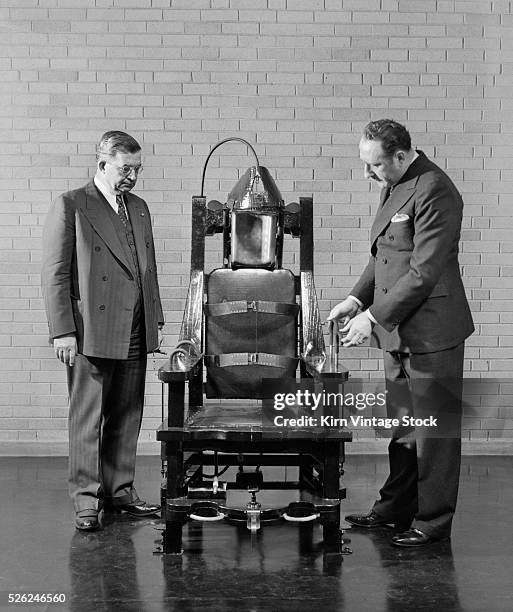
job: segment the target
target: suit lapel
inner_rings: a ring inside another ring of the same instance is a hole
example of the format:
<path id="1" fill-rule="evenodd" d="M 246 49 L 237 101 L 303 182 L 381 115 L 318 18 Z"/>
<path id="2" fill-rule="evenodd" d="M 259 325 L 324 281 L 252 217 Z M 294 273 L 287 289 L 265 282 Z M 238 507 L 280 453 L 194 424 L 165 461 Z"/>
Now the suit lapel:
<path id="1" fill-rule="evenodd" d="M 371 245 L 372 247 L 379 236 L 390 222 L 392 217 L 407 203 L 415 192 L 418 176 L 416 176 L 411 179 L 397 185 L 392 191 L 385 204 L 380 206 L 371 229 Z M 382 199 L 384 198 L 382 193 Z"/>
<path id="2" fill-rule="evenodd" d="M 111 215 L 106 207 L 108 203 L 104 202 L 99 195 L 93 182 L 92 181 L 86 185 L 86 203 L 83 212 L 90 222 L 96 232 L 102 239 L 113 254 L 127 269 L 131 271 L 131 267 L 112 221 Z"/>
<path id="3" fill-rule="evenodd" d="M 144 218 L 146 214 L 144 209 L 137 198 L 135 198 L 132 194 L 128 193 L 125 197 L 126 204 L 131 224 L 138 257 L 139 268 L 142 278 L 147 266 L 147 250 L 145 236 L 145 222 Z"/>

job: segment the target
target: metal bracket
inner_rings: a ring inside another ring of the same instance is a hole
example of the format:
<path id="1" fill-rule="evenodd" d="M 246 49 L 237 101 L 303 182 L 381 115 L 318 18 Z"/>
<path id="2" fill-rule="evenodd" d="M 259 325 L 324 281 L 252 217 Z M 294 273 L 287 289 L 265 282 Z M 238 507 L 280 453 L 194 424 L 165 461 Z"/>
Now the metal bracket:
<path id="1" fill-rule="evenodd" d="M 247 523 L 247 527 L 251 532 L 257 531 L 260 527 L 261 505 L 256 498 L 256 494 L 259 490 L 258 486 L 253 488 L 247 488 L 251 495 L 251 499 L 248 503 L 246 507 Z"/>

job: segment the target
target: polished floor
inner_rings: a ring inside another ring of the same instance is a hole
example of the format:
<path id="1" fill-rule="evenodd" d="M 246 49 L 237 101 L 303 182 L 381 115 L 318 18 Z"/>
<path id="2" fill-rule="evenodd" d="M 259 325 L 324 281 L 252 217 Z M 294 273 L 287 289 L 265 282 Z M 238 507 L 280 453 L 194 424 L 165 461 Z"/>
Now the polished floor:
<path id="1" fill-rule="evenodd" d="M 393 612 L 451 611 L 502 612 L 513 611 L 513 457 L 464 457 L 459 502 L 451 542 L 435 544 L 421 550 L 400 550 L 388 544 L 392 530 L 385 528 L 369 532 L 346 530 L 354 554 L 347 556 L 322 555 L 320 527 L 302 529 L 287 524 L 264 527 L 252 541 L 249 530 L 224 524 L 192 524 L 184 530 L 184 555 L 167 557 L 154 553 L 160 540 L 160 521 L 150 519 L 108 518 L 102 532 L 87 534 L 74 530 L 73 515 L 66 491 L 66 460 L 62 458 L 0 458 L 0 610 L 70 610 L 76 612 L 128 611 L 139 612 L 175 611 L 244 612 L 314 611 Z M 352 455 L 347 457 L 345 482 L 349 493 L 342 513 L 368 509 L 385 475 L 387 465 L 385 457 Z M 160 468 L 158 457 L 140 457 L 138 464 L 138 488 L 142 497 L 155 502 L 159 496 Z M 7 604 L 7 593 L 65 593 L 67 603 L 52 605 Z"/>

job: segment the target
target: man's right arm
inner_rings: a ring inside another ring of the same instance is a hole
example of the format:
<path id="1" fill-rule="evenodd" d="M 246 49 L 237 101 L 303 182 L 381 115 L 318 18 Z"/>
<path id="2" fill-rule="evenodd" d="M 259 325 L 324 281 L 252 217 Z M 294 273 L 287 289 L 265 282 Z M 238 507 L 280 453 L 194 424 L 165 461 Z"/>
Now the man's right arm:
<path id="1" fill-rule="evenodd" d="M 65 196 L 60 196 L 52 205 L 47 216 L 43 232 L 42 287 L 51 340 L 65 336 L 73 336 L 76 330 L 71 301 L 72 260 L 75 249 L 75 214 L 74 207 L 67 204 Z"/>
<path id="2" fill-rule="evenodd" d="M 374 296 L 375 278 L 375 257 L 371 255 L 368 263 L 361 275 L 360 278 L 350 292 L 350 295 L 357 299 L 361 302 L 363 308 L 367 308 L 372 304 Z"/>

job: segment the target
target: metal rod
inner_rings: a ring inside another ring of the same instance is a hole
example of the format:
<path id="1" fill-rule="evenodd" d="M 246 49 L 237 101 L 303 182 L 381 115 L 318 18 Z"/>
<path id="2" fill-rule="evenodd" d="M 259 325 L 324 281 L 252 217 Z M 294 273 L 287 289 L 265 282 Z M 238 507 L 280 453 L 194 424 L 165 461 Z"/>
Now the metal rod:
<path id="1" fill-rule="evenodd" d="M 216 149 L 227 142 L 234 141 L 242 142 L 247 145 L 252 152 L 255 158 L 257 167 L 260 172 L 260 166 L 258 158 L 256 153 L 254 149 L 251 144 L 244 139 L 239 137 L 229 137 L 217 143 L 212 149 L 207 157 L 204 165 L 202 174 L 201 191 L 201 196 L 199 197 L 204 197 L 204 188 L 205 176 L 208 163 L 212 155 Z"/>
<path id="2" fill-rule="evenodd" d="M 339 341 L 340 343 L 338 328 L 338 323 L 332 320 L 329 324 L 329 335 L 330 339 L 329 350 L 329 357 L 331 366 L 335 369 L 338 367 L 339 351 Z"/>

